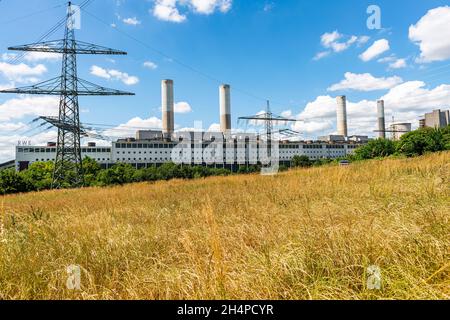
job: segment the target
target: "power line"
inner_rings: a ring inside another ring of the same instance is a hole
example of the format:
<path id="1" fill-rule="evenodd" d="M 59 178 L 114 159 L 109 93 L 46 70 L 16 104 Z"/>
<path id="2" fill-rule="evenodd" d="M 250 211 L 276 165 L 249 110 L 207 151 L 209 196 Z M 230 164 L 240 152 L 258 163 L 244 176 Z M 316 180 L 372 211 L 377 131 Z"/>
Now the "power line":
<path id="1" fill-rule="evenodd" d="M 87 14 L 101 23 L 111 28 L 121 34 L 138 43 L 148 49 L 167 59 L 169 59 L 175 63 L 189 70 L 202 76 L 207 79 L 216 83 L 220 84 L 224 83 L 223 81 L 185 63 L 178 59 L 173 57 L 154 47 L 144 42 L 130 34 L 122 30 L 117 27 L 113 27 L 108 23 L 95 15 L 83 8 L 83 12 Z M 233 86 L 233 90 L 240 92 L 245 95 L 261 101 L 267 101 L 267 99 L 242 89 L 238 87 Z"/>

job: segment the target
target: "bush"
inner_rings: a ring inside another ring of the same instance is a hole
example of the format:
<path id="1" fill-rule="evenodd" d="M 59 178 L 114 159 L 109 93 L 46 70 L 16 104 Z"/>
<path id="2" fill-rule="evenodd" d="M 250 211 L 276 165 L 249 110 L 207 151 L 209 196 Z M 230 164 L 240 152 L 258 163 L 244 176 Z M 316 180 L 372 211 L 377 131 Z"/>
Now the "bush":
<path id="1" fill-rule="evenodd" d="M 297 155 L 293 157 L 291 161 L 291 165 L 294 167 L 311 167 L 313 163 L 309 158 L 309 157 L 304 155 L 300 156 Z"/>
<path id="2" fill-rule="evenodd" d="M 109 185 L 120 185 L 133 182 L 133 176 L 134 178 L 135 169 L 129 164 L 119 163 L 108 169 L 100 171 L 97 177 L 97 180 L 99 184 L 104 186 Z"/>
<path id="3" fill-rule="evenodd" d="M 22 192 L 27 192 L 33 190 L 33 186 L 28 179 L 27 179 L 22 175 L 18 173 L 13 169 L 6 170 L 0 171 L 0 194 L 4 195 L 5 194 L 17 193 Z"/>
<path id="4" fill-rule="evenodd" d="M 355 150 L 353 157 L 354 160 L 364 160 L 378 158 L 386 157 L 391 155 L 395 153 L 396 149 L 396 143 L 393 141 L 385 139 L 378 139 L 370 141 L 365 145 Z"/>
<path id="5" fill-rule="evenodd" d="M 31 164 L 28 169 L 20 173 L 19 174 L 25 178 L 29 182 L 33 189 L 38 191 L 47 189 L 51 189 L 54 166 L 53 162 L 36 162 Z"/>
<path id="6" fill-rule="evenodd" d="M 436 152 L 446 150 L 446 139 L 444 139 L 445 134 L 448 129 L 442 129 L 425 128 L 410 132 L 402 136 L 397 146 L 397 151 L 402 154 L 409 157 L 418 156 L 425 154 L 427 152 Z"/>

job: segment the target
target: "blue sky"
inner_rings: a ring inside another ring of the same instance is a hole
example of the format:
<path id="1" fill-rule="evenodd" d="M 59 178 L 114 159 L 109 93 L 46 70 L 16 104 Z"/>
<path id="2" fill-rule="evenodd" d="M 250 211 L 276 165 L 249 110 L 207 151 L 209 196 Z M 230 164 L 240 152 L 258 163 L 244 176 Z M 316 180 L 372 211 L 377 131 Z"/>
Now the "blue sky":
<path id="1" fill-rule="evenodd" d="M 213 0 L 95 0 L 82 12 L 81 30 L 77 30 L 77 39 L 128 51 L 128 56 L 80 56 L 78 62 L 79 77 L 104 86 L 135 92 L 135 97 L 104 97 L 80 98 L 81 122 L 122 125 L 122 129 L 107 132 L 117 136 L 129 134 L 125 127 L 157 127 L 160 122 L 160 80 L 167 78 L 175 80 L 175 99 L 181 112 L 175 115 L 178 128 L 192 128 L 194 120 L 202 120 L 206 129 L 218 123 L 218 87 L 220 83 L 229 83 L 232 87 L 233 126 L 237 126 L 237 117 L 256 113 L 264 109 L 265 99 L 269 99 L 274 112 L 306 120 L 294 126 L 308 139 L 335 131 L 335 96 L 342 94 L 348 95 L 350 134 L 373 134 L 375 123 L 375 100 L 383 97 L 387 103 L 387 116 L 400 121 L 412 121 L 414 126 L 422 113 L 437 107 L 450 107 L 450 8 L 447 1 L 433 0 L 396 1 L 328 0 L 307 1 L 291 0 L 276 1 Z M 1 0 L 0 5 L 0 28 L 8 32 L 0 32 L 0 88 L 25 85 L 57 76 L 60 71 L 60 60 L 51 57 L 34 55 L 15 61 L 7 50 L 8 46 L 34 42 L 65 15 L 64 1 L 48 0 Z M 19 139 L 33 140 L 34 145 L 52 139 L 53 131 L 32 131 L 30 136 L 28 122 L 39 115 L 55 114 L 57 103 L 50 97 L 31 97 L 1 94 L 0 99 L 0 160 L 12 158 L 12 152 Z M 381 30 L 369 30 L 367 26 L 367 7 L 374 4 L 381 9 Z M 49 40 L 61 38 L 63 30 L 59 29 Z"/>

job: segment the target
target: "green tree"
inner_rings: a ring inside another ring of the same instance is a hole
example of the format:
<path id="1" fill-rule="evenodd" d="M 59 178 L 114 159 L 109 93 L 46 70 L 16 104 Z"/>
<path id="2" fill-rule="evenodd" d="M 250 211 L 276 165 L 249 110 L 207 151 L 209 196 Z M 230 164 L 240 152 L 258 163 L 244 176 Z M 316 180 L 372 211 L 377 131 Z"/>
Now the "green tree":
<path id="1" fill-rule="evenodd" d="M 88 187 L 89 186 L 96 184 L 97 176 L 101 170 L 101 167 L 99 163 L 93 159 L 89 157 L 85 157 L 82 162 L 85 183 Z"/>
<path id="2" fill-rule="evenodd" d="M 54 166 L 53 162 L 49 161 L 50 162 L 36 162 L 30 165 L 28 169 L 20 173 L 23 177 L 29 181 L 33 185 L 33 189 L 38 191 L 47 189 L 51 189 Z"/>
<path id="3" fill-rule="evenodd" d="M 102 170 L 98 173 L 97 180 L 99 184 L 104 186 L 109 185 L 120 185 L 133 182 L 133 177 L 136 170 L 129 164 L 119 163 L 108 169 Z"/>
<path id="4" fill-rule="evenodd" d="M 0 171 L 0 194 L 5 195 L 3 194 L 8 194 L 22 192 L 27 192 L 33 190 L 33 186 L 28 179 L 27 179 L 22 175 L 18 173 L 13 169 L 9 169 Z"/>
<path id="5" fill-rule="evenodd" d="M 396 149 L 396 142 L 386 139 L 377 139 L 370 141 L 365 145 L 355 150 L 354 154 L 352 158 L 356 160 L 362 160 L 386 157 L 394 154 Z"/>
<path id="6" fill-rule="evenodd" d="M 305 155 L 299 156 L 300 155 L 296 155 L 292 158 L 291 163 L 291 165 L 294 167 L 311 167 L 313 163 L 309 158 L 309 157 Z"/>
<path id="7" fill-rule="evenodd" d="M 445 130 L 432 128 L 425 128 L 417 130 L 408 133 L 402 136 L 397 146 L 398 153 L 402 154 L 409 157 L 418 156 L 422 155 L 427 152 L 436 152 L 445 150 L 446 148 Z"/>

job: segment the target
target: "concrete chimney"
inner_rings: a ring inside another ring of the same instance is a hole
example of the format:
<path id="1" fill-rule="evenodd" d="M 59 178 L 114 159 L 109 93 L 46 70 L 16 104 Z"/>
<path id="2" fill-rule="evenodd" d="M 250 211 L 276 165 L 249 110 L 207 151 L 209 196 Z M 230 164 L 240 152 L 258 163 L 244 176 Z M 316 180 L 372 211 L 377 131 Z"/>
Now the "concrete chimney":
<path id="1" fill-rule="evenodd" d="M 378 100 L 377 103 L 378 124 L 378 137 L 381 138 L 385 139 L 386 138 L 386 134 L 385 115 L 384 104 L 384 100 Z"/>
<path id="2" fill-rule="evenodd" d="M 231 106 L 230 89 L 230 85 L 225 84 L 220 86 L 219 90 L 220 100 L 220 125 L 221 131 L 222 133 L 226 133 L 231 131 Z"/>
<path id="3" fill-rule="evenodd" d="M 346 96 L 338 96 L 337 99 L 337 123 L 338 135 L 343 135 L 341 136 L 347 137 L 348 135 L 347 120 L 346 103 Z"/>
<path id="4" fill-rule="evenodd" d="M 174 97 L 173 84 L 173 80 L 162 80 L 162 127 L 163 137 L 166 139 L 171 139 L 174 132 Z"/>

